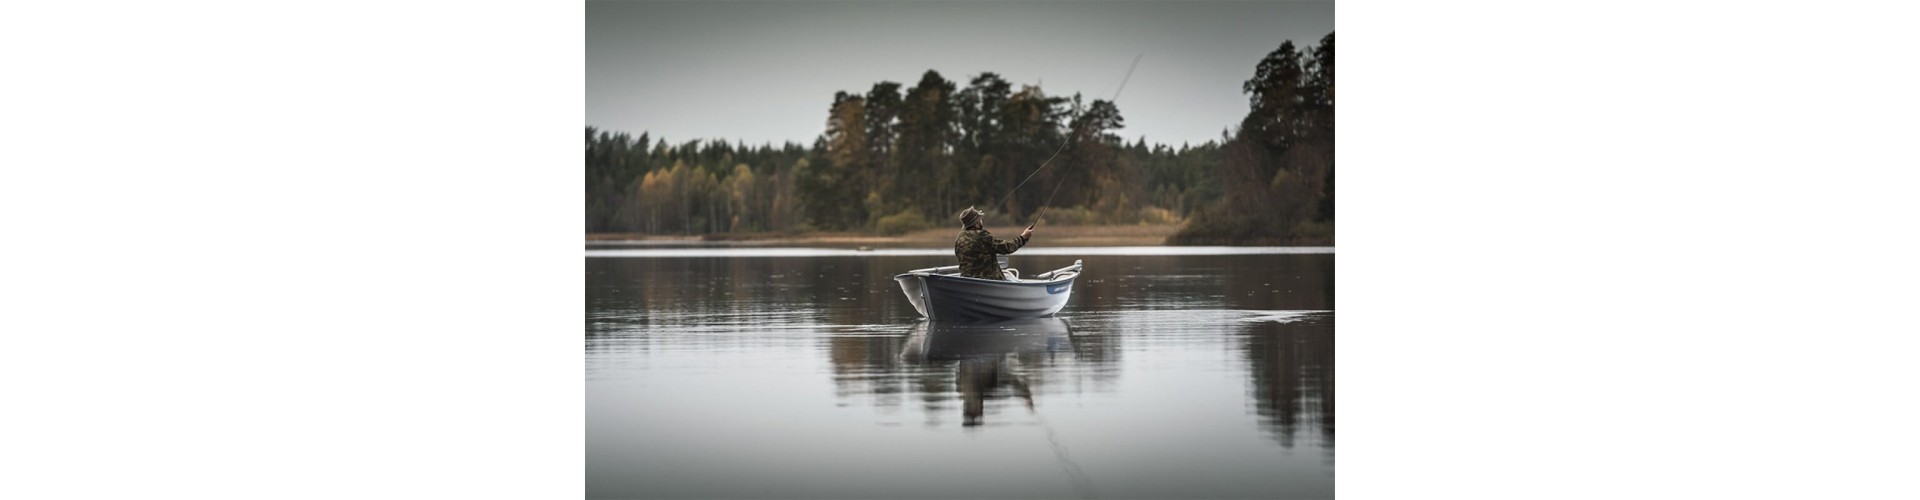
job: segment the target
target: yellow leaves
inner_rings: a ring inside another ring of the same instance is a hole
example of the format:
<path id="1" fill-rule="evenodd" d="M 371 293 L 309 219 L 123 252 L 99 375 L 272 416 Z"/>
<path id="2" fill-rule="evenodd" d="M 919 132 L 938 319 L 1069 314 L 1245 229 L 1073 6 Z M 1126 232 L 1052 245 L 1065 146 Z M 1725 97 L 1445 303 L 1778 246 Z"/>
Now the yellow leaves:
<path id="1" fill-rule="evenodd" d="M 1278 189 L 1285 185 L 1288 181 L 1294 177 L 1292 172 L 1283 168 L 1277 171 L 1270 182 L 1269 187 L 1273 189 Z"/>

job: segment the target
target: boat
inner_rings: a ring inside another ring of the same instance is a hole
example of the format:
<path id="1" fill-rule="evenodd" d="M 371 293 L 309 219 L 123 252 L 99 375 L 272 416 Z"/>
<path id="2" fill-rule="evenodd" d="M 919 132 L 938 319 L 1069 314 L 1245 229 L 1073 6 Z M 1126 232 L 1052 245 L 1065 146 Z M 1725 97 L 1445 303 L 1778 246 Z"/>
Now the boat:
<path id="1" fill-rule="evenodd" d="M 1082 261 L 1076 260 L 1072 265 L 1021 279 L 1016 269 L 1006 269 L 1004 256 L 1000 265 L 1008 277 L 1004 281 L 960 276 L 958 265 L 914 270 L 894 276 L 915 309 L 926 319 L 942 321 L 978 321 L 1051 317 L 1064 308 L 1070 296 L 1074 280 L 1082 271 Z"/>

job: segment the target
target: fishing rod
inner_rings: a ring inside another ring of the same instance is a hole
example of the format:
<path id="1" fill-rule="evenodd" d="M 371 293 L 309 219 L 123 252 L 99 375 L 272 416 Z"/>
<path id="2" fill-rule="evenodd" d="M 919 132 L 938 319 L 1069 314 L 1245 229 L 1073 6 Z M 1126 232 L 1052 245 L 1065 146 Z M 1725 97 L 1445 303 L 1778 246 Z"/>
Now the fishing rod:
<path id="1" fill-rule="evenodd" d="M 1036 175 L 1064 150 L 1071 141 L 1063 140 L 1062 145 L 1032 173 L 1015 186 L 1001 201 L 997 206 L 1003 206 L 1025 183 Z M 1111 98 L 1107 101 L 1111 104 L 1116 103 L 1118 97 L 1133 73 L 1144 53 L 1137 54 Z M 1064 184 L 1065 177 L 1063 174 L 1036 215 L 1033 223 L 1029 225 L 1028 229 L 1034 228 L 1041 219 L 1060 187 Z M 1071 135 L 1078 135 L 1078 130 L 1073 130 Z"/>

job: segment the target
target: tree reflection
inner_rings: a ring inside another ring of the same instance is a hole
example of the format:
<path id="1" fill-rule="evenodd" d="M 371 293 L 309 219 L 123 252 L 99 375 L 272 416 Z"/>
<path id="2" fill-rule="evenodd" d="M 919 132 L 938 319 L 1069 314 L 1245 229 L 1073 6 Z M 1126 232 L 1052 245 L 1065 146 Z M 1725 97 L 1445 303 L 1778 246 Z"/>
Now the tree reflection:
<path id="1" fill-rule="evenodd" d="M 1333 446 L 1334 418 L 1334 332 L 1332 314 L 1326 314 L 1286 323 L 1262 322 L 1251 326 L 1246 333 L 1244 346 L 1253 387 L 1253 400 L 1263 428 L 1284 447 L 1292 448 L 1303 426 L 1310 426 L 1317 438 L 1316 446 L 1330 450 Z"/>

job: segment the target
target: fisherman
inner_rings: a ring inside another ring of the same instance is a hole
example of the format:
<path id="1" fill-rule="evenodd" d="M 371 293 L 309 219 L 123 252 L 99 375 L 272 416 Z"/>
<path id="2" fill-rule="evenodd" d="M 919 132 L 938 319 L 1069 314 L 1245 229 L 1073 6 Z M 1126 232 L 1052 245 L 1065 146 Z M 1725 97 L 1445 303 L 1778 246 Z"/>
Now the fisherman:
<path id="1" fill-rule="evenodd" d="M 970 206 L 960 217 L 964 228 L 955 241 L 955 252 L 962 275 L 967 277 L 998 280 L 1005 280 L 997 261 L 997 255 L 1014 253 L 1028 242 L 1034 229 L 1031 225 L 1013 240 L 1002 240 L 995 237 L 984 228 L 984 213 Z"/>

